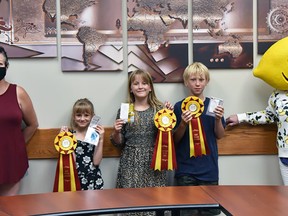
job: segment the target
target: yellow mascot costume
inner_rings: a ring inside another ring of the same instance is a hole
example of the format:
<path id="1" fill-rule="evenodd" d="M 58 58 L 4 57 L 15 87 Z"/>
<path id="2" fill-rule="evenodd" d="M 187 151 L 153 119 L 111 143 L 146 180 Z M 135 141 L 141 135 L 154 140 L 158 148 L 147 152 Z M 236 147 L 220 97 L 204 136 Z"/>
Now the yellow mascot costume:
<path id="1" fill-rule="evenodd" d="M 288 37 L 285 37 L 272 45 L 263 55 L 258 65 L 253 71 L 253 76 L 260 78 L 275 89 L 269 98 L 268 105 L 265 110 L 250 112 L 229 116 L 226 120 L 227 125 L 235 125 L 242 122 L 247 122 L 254 125 L 259 124 L 277 123 L 278 128 L 277 135 L 277 142 L 279 161 L 280 169 L 283 181 L 285 185 L 288 185 Z"/>

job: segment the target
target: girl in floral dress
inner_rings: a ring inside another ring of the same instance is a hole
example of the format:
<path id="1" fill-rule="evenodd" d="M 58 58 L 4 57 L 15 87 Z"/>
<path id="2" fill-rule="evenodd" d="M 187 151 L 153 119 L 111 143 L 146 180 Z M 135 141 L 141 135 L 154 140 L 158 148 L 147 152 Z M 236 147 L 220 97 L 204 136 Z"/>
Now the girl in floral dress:
<path id="1" fill-rule="evenodd" d="M 85 98 L 76 101 L 72 109 L 71 122 L 71 130 L 76 137 L 77 141 L 77 146 L 75 150 L 76 166 L 78 172 L 78 176 L 80 181 L 82 190 L 88 190 L 103 189 L 104 183 L 101 172 L 99 166 L 102 159 L 103 153 L 104 127 L 98 124 L 95 128 L 96 131 L 99 135 L 99 141 L 97 145 L 91 144 L 84 141 L 85 136 L 91 120 L 94 115 L 94 107 L 91 101 Z M 61 127 L 61 131 L 68 131 L 68 127 Z"/>

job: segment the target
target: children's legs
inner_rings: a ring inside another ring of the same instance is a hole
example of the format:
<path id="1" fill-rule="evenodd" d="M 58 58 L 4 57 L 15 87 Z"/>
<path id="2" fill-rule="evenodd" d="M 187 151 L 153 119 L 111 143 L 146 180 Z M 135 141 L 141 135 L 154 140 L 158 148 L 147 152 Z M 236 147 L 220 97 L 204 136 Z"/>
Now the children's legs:
<path id="1" fill-rule="evenodd" d="M 279 158 L 279 163 L 281 175 L 283 180 L 284 185 L 287 186 L 288 184 L 288 166 L 282 163 L 280 159 Z"/>
<path id="2" fill-rule="evenodd" d="M 20 180 L 19 182 L 10 184 L 0 184 L 0 196 L 10 196 L 17 195 L 19 191 L 20 187 Z"/>

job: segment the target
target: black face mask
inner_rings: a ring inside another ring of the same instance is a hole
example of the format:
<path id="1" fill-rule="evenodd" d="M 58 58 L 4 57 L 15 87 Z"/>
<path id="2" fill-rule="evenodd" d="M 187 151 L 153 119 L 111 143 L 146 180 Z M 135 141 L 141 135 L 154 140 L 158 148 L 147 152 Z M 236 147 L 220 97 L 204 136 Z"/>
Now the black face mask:
<path id="1" fill-rule="evenodd" d="M 6 75 L 6 67 L 0 67 L 0 80 L 2 80 Z"/>

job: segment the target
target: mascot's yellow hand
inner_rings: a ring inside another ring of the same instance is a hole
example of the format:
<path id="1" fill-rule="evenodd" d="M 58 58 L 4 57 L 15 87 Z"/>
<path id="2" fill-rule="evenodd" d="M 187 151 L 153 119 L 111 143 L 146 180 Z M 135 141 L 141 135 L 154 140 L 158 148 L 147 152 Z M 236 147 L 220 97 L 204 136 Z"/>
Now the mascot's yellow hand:
<path id="1" fill-rule="evenodd" d="M 258 65 L 253 71 L 253 75 L 261 79 L 273 87 L 280 90 L 288 90 L 288 37 L 286 37 L 282 39 L 273 44 L 264 54 L 261 59 Z"/>

